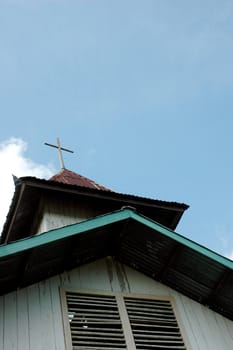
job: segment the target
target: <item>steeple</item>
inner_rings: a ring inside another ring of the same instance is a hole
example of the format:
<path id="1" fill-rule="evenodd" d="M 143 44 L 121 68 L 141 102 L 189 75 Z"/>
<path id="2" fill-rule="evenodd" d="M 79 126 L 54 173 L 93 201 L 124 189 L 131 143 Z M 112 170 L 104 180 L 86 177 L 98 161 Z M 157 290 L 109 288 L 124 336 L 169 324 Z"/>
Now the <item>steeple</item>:
<path id="1" fill-rule="evenodd" d="M 83 176 L 79 174 L 69 170 L 65 168 L 62 152 L 63 151 L 73 153 L 75 152 L 71 150 L 63 147 L 61 147 L 60 140 L 61 139 L 57 138 L 57 144 L 55 145 L 47 143 L 43 143 L 46 145 L 57 149 L 59 154 L 61 169 L 58 173 L 52 176 L 49 180 L 59 182 L 68 185 L 74 185 L 76 186 L 88 188 L 102 190 L 107 191 L 111 191 L 111 190 L 99 184 L 94 181 Z"/>

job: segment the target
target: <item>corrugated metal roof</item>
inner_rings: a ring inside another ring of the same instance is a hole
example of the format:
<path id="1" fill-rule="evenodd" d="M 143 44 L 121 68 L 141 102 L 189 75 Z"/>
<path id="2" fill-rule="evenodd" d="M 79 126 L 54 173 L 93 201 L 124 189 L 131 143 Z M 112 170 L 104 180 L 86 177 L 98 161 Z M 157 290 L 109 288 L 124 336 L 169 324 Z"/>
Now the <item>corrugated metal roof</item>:
<path id="1" fill-rule="evenodd" d="M 0 246 L 0 290 L 2 294 L 12 291 L 16 289 L 36 282 L 64 271 L 109 255 L 113 256 L 121 262 L 165 284 L 191 298 L 207 306 L 233 321 L 233 262 L 226 258 L 208 249 L 129 209 L 124 209 L 119 211 L 101 216 L 76 224 L 64 227 L 12 243 Z"/>
<path id="2" fill-rule="evenodd" d="M 54 175 L 48 180 L 53 181 L 54 181 L 70 185 L 73 185 L 88 188 L 106 191 L 110 191 L 111 190 L 102 185 L 98 184 L 94 181 L 74 172 L 67 169 L 62 169 L 60 172 Z"/>

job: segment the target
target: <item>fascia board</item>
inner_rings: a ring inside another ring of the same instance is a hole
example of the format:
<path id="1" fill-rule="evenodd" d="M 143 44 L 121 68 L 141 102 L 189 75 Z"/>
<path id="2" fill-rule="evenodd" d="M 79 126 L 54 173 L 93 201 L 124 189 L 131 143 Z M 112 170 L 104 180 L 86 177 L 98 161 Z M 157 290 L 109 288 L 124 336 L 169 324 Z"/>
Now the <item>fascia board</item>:
<path id="1" fill-rule="evenodd" d="M 0 259 L 9 256 L 44 245 L 66 238 L 95 229 L 127 219 L 131 218 L 131 210 L 125 209 L 120 211 L 111 213 L 84 221 L 79 223 L 66 226 L 56 229 L 34 236 L 0 246 Z"/>
<path id="2" fill-rule="evenodd" d="M 233 270 L 233 261 L 232 261 L 189 239 L 139 214 L 130 209 L 123 209 L 119 211 L 110 213 L 75 224 L 67 226 L 46 232 L 39 235 L 17 241 L 0 246 L 0 259 L 8 256 L 41 246 L 66 238 L 108 225 L 125 220 L 130 219 L 130 218 L 167 237 L 212 260 L 232 270 Z"/>
<path id="3" fill-rule="evenodd" d="M 94 197 L 114 201 L 129 202 L 133 205 L 134 204 L 164 209 L 168 210 L 182 213 L 189 208 L 189 205 L 182 203 L 165 201 L 157 199 L 142 197 L 136 195 L 126 194 L 121 193 L 112 191 L 108 191 L 93 189 L 83 187 L 74 185 L 68 185 L 63 183 L 55 182 L 55 181 L 51 183 L 47 180 L 36 179 L 32 180 L 31 178 L 24 177 L 26 178 L 20 178 L 21 181 L 26 184 L 26 186 L 42 189 L 62 192 L 67 193 L 79 194 L 83 195 L 87 197 Z"/>

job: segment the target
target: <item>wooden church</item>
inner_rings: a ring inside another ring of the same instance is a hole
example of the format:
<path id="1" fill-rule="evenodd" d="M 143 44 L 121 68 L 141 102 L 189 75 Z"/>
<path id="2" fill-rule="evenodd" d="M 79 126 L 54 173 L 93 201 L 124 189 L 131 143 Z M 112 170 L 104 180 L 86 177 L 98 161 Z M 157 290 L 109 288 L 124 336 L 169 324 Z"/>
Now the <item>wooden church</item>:
<path id="1" fill-rule="evenodd" d="M 2 234 L 0 248 L 0 350 L 117 350 L 128 349 L 149 350 L 153 349 L 168 350 L 182 349 L 191 350 L 233 350 L 233 262 L 182 236 L 174 231 L 188 205 L 151 199 L 115 192 L 67 169 L 63 168 L 60 172 L 47 181 L 32 177 L 23 177 L 15 180 L 15 192 Z"/>

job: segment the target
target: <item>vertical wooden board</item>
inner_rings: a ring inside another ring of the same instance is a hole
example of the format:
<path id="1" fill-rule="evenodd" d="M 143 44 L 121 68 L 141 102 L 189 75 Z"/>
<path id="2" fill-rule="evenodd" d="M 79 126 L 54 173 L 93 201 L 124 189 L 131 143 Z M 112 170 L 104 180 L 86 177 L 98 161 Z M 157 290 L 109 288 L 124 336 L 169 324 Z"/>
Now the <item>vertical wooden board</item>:
<path id="1" fill-rule="evenodd" d="M 0 298 L 0 349 L 4 349 L 4 298 L 2 295 Z"/>
<path id="2" fill-rule="evenodd" d="M 60 298 L 59 289 L 60 280 L 58 276 L 57 276 L 55 277 L 54 277 L 49 280 L 50 284 L 51 302 L 51 309 L 53 324 L 54 340 L 55 346 L 55 350 L 65 350 L 64 330 L 63 323 L 61 306 L 61 302 Z"/>
<path id="3" fill-rule="evenodd" d="M 49 280 L 44 280 L 38 284 L 39 289 L 40 307 L 41 318 L 40 316 L 41 326 L 40 325 L 41 330 L 41 349 L 46 349 L 55 350 L 55 345 L 54 332 L 52 316 L 52 307 L 51 302 L 50 287 Z"/>
<path id="4" fill-rule="evenodd" d="M 223 320 L 224 327 L 226 330 L 231 343 L 233 344 L 233 321 L 229 320 L 225 318 Z M 233 346 L 232 347 L 233 349 Z"/>
<path id="5" fill-rule="evenodd" d="M 80 282 L 80 288 L 83 289 L 98 289 L 99 284 L 96 278 L 95 263 L 88 263 L 90 264 L 86 264 L 80 267 L 79 266 Z M 72 281 L 73 283 L 75 282 L 73 281 Z"/>
<path id="6" fill-rule="evenodd" d="M 80 287 L 80 268 L 76 268 L 70 271 L 67 271 L 65 274 L 65 278 L 63 278 L 63 285 L 64 287 L 69 289 L 69 288 L 73 289 L 71 288 L 79 289 Z"/>
<path id="7" fill-rule="evenodd" d="M 208 344 L 208 348 L 214 350 L 222 349 L 226 350 L 229 349 L 229 345 L 228 341 L 229 339 L 227 335 L 223 336 L 224 335 L 223 320 L 223 316 L 219 315 L 212 310 L 209 309 L 203 305 L 196 303 L 196 312 L 198 312 L 198 316 L 200 321 L 202 325 L 202 332 L 206 339 L 206 343 Z M 231 349 L 233 348 L 233 343 L 231 342 L 230 350 Z M 217 319 L 221 322 L 217 323 Z M 221 323 L 221 328 L 220 326 Z"/>
<path id="8" fill-rule="evenodd" d="M 119 292 L 117 291 L 126 293 L 130 292 L 130 287 L 127 274 L 125 269 L 125 265 L 119 262 L 111 257 L 109 257 L 109 261 L 107 263 L 108 265 L 106 266 L 111 267 L 112 275 L 112 279 L 111 286 L 112 290 L 117 292 Z"/>
<path id="9" fill-rule="evenodd" d="M 95 261 L 94 265 L 93 266 L 93 274 L 94 276 L 93 281 L 96 280 L 98 284 L 98 289 L 105 291 L 111 291 L 111 288 L 109 276 L 107 269 L 106 262 L 107 257 L 106 259 L 102 259 Z M 95 271 L 96 269 L 96 273 Z"/>
<path id="10" fill-rule="evenodd" d="M 44 211 L 40 221 L 38 225 L 37 232 L 36 232 L 37 234 L 48 231 L 47 218 L 48 214 L 45 212 Z"/>
<path id="11" fill-rule="evenodd" d="M 121 288 L 117 276 L 114 259 L 112 257 L 108 257 L 104 259 L 104 262 L 107 275 L 107 278 L 109 286 L 109 291 L 121 291 Z"/>
<path id="12" fill-rule="evenodd" d="M 219 334 L 218 335 L 219 340 L 223 343 L 222 348 L 223 348 L 227 350 L 232 350 L 233 348 L 233 326 L 232 326 L 230 334 L 229 333 L 228 329 L 224 320 L 229 321 L 222 316 L 212 311 L 213 315 L 213 330 L 215 334 Z"/>
<path id="13" fill-rule="evenodd" d="M 189 302 L 188 298 L 182 295 L 181 294 L 180 296 L 178 292 L 174 293 L 173 298 L 175 299 L 176 311 L 178 314 L 180 329 L 181 327 L 181 332 L 183 336 L 188 350 L 191 349 L 200 349 L 198 346 L 196 339 L 197 335 L 193 332 L 193 329 L 191 321 L 189 316 L 189 312 L 187 312 L 186 305 L 187 302 Z"/>
<path id="14" fill-rule="evenodd" d="M 230 333 L 224 323 L 230 321 L 225 318 L 204 306 L 186 297 L 175 291 L 173 293 L 179 317 L 181 321 L 181 329 L 184 329 L 184 338 L 187 338 L 187 342 L 188 348 L 194 349 L 207 350 L 205 349 L 217 350 L 221 349 L 228 350 L 233 349 L 233 326 Z"/>
<path id="15" fill-rule="evenodd" d="M 17 292 L 17 326 L 18 342 L 18 346 L 17 350 L 29 350 L 29 330 L 28 309 L 27 288 L 23 288 L 25 289 L 19 290 Z"/>
<path id="16" fill-rule="evenodd" d="M 64 272 L 58 275 L 57 275 L 59 279 L 59 285 L 60 287 L 69 286 L 71 282 L 70 279 L 70 277 L 67 271 L 64 271 Z"/>
<path id="17" fill-rule="evenodd" d="M 164 285 L 158 282 L 147 276 L 146 276 L 139 272 L 129 267 L 125 266 L 125 269 L 130 290 L 133 293 L 146 294 L 159 295 L 166 294 L 164 295 L 169 295 L 170 293 L 170 289 Z"/>
<path id="18" fill-rule="evenodd" d="M 62 313 L 63 321 L 63 328 L 65 345 L 65 349 L 67 350 L 71 350 L 72 348 L 72 339 L 70 325 L 68 307 L 66 297 L 66 292 L 64 289 L 60 289 L 60 296 Z"/>
<path id="19" fill-rule="evenodd" d="M 81 205 L 75 202 L 68 204 L 61 200 L 57 199 L 46 198 L 44 202 L 44 206 L 41 213 L 41 218 L 37 225 L 37 233 L 41 233 L 52 229 L 68 225 L 82 221 L 100 214 L 101 212 L 96 209 L 92 209 L 88 206 Z"/>
<path id="20" fill-rule="evenodd" d="M 17 334 L 17 305 L 16 294 L 14 291 L 13 293 L 7 294 L 5 297 L 5 312 L 4 333 L 4 340 L 3 349 L 8 350 L 16 350 L 17 348 L 17 341 L 18 343 Z"/>
<path id="21" fill-rule="evenodd" d="M 96 290 L 111 290 L 110 287 L 108 275 L 106 270 L 106 266 L 104 260 L 100 260 L 89 264 L 84 265 L 79 268 L 80 270 L 80 287 L 81 289 Z"/>
<path id="22" fill-rule="evenodd" d="M 106 258 L 97 260 L 91 263 L 83 265 L 70 271 L 62 273 L 60 276 L 60 286 L 69 289 L 77 289 L 111 291 L 116 291 L 129 292 L 129 284 L 127 279 L 127 275 L 125 271 L 125 266 L 119 263 L 114 261 L 110 256 Z"/>
<path id="23" fill-rule="evenodd" d="M 112 290 L 111 285 L 111 277 L 108 270 L 106 263 L 107 258 L 105 259 L 101 259 L 91 263 L 84 265 L 80 267 L 64 273 L 60 275 L 60 286 L 69 289 L 84 289 L 103 290 L 110 291 Z M 114 270 L 114 266 L 113 269 Z"/>
<path id="24" fill-rule="evenodd" d="M 209 348 L 213 350 L 214 349 L 226 349 L 226 342 L 224 338 L 222 336 L 222 332 L 219 332 L 219 330 L 217 326 L 215 316 L 215 312 L 200 304 L 199 304 L 197 309 L 199 310 L 200 318 L 203 323 L 203 327 L 202 328 L 208 343 Z"/>
<path id="25" fill-rule="evenodd" d="M 41 313 L 40 296 L 38 283 L 33 285 L 28 287 L 28 301 L 29 323 L 29 338 L 30 350 L 42 350 L 41 343 L 41 336 L 42 338 L 41 329 Z"/>
<path id="26" fill-rule="evenodd" d="M 62 286 L 65 288 L 80 288 L 80 270 L 81 269 L 77 268 L 70 271 L 65 271 L 60 277 L 61 282 L 62 282 L 61 286 Z"/>
<path id="27" fill-rule="evenodd" d="M 39 232 L 44 232 L 49 230 L 52 229 L 64 226 L 79 222 L 86 218 L 92 216 L 90 215 L 88 216 L 84 211 L 84 218 L 80 217 L 80 212 L 78 209 L 71 205 L 64 205 L 64 202 L 61 200 L 48 200 L 48 198 L 45 205 L 43 211 L 44 213 L 39 226 Z"/>
<path id="28" fill-rule="evenodd" d="M 216 349 L 215 345 L 217 342 L 217 337 L 211 332 L 211 328 L 210 324 L 211 320 L 207 315 L 208 309 L 199 303 L 198 303 L 191 300 L 189 301 L 191 308 L 192 306 L 192 316 L 196 318 L 197 323 L 198 321 L 200 338 L 203 340 L 203 345 L 204 343 L 203 349 L 212 349 L 210 350 Z"/>
<path id="29" fill-rule="evenodd" d="M 199 315 L 196 311 L 196 305 L 199 305 L 188 298 L 184 298 L 183 300 L 184 304 L 184 309 L 186 314 L 189 321 L 190 328 L 188 336 L 189 338 L 191 333 L 195 337 L 193 338 L 194 342 L 194 349 L 201 349 L 199 350 L 205 349 L 205 350 L 209 349 L 206 344 L 205 337 L 203 337 L 202 326 L 202 324 L 200 324 Z"/>

